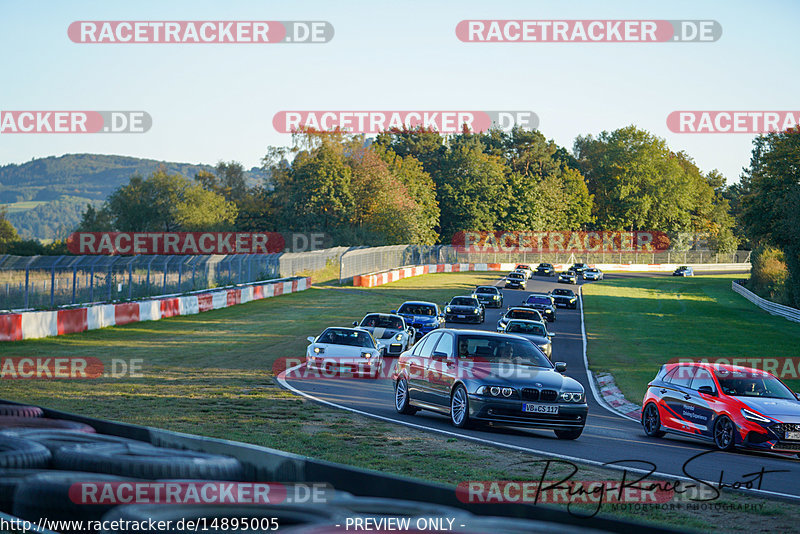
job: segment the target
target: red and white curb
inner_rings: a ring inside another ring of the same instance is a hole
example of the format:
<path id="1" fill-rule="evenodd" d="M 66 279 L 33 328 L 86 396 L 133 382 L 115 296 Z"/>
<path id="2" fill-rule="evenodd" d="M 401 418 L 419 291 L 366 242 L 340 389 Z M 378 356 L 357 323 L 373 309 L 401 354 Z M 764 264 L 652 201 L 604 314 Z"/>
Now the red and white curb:
<path id="1" fill-rule="evenodd" d="M 48 337 L 143 321 L 148 321 L 183 315 L 190 315 L 271 297 L 302 291 L 311 287 L 311 278 L 295 278 L 268 281 L 232 288 L 221 289 L 180 296 L 168 296 L 140 301 L 98 305 L 49 311 L 29 311 L 18 313 L 0 314 L 0 341 L 15 341 Z"/>
<path id="2" fill-rule="evenodd" d="M 624 415 L 634 418 L 638 421 L 641 419 L 641 406 L 631 402 L 626 399 L 621 391 L 616 385 L 613 376 L 607 373 L 594 375 L 599 387 L 599 393 L 607 404 Z"/>

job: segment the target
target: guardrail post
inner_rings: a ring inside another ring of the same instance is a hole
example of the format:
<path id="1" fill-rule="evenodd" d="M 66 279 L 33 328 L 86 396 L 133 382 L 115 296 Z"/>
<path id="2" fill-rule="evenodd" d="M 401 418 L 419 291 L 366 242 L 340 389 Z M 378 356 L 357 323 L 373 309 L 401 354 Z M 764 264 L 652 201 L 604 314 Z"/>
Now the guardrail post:
<path id="1" fill-rule="evenodd" d="M 131 260 L 128 265 L 129 283 L 128 300 L 132 300 L 132 292 L 133 288 L 132 275 L 133 268 L 132 270 L 133 261 L 139 256 L 134 256 Z"/>
<path id="2" fill-rule="evenodd" d="M 53 308 L 55 307 L 54 303 L 55 283 L 55 268 L 60 261 L 65 257 L 60 255 L 53 264 L 51 268 L 51 276 L 50 307 Z"/>
<path id="3" fill-rule="evenodd" d="M 163 269 L 163 279 L 162 290 L 162 294 L 166 294 L 167 280 L 167 270 L 169 262 L 169 257 L 167 257 L 167 259 L 164 264 Z"/>
<path id="4" fill-rule="evenodd" d="M 73 267 L 72 290 L 72 295 L 71 304 L 75 304 L 76 299 L 77 271 L 77 262 Z"/>
<path id="5" fill-rule="evenodd" d="M 178 293 L 182 293 L 182 270 L 183 262 L 182 260 L 179 264 L 178 283 Z"/>
<path id="6" fill-rule="evenodd" d="M 107 300 L 109 303 L 112 299 L 112 293 L 113 281 L 112 279 L 114 262 L 110 262 L 107 277 Z"/>
<path id="7" fill-rule="evenodd" d="M 25 280 L 25 288 L 24 307 L 26 310 L 29 306 L 29 269 L 30 271 L 29 265 L 26 265 Z"/>

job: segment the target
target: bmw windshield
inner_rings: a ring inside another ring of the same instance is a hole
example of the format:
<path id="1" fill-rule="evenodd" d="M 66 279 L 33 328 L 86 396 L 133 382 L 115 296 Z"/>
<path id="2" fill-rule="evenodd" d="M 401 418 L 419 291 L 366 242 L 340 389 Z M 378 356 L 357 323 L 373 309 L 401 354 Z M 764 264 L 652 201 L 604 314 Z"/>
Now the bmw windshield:
<path id="1" fill-rule="evenodd" d="M 458 336 L 458 354 L 461 359 L 475 359 L 481 362 L 511 364 L 547 368 L 552 368 L 551 362 L 539 349 L 530 342 L 524 339 L 511 337 L 483 336 L 475 334 Z"/>

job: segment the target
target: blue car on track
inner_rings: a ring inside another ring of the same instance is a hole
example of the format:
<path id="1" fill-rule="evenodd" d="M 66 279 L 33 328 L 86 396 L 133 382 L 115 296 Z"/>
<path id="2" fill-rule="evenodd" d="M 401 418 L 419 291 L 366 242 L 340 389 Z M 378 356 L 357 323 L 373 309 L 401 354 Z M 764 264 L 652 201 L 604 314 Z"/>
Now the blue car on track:
<path id="1" fill-rule="evenodd" d="M 390 312 L 402 316 L 408 324 L 412 326 L 416 332 L 416 339 L 420 338 L 429 332 L 443 326 L 444 324 L 444 319 L 438 307 L 435 303 L 420 301 L 406 301 L 396 310 Z"/>

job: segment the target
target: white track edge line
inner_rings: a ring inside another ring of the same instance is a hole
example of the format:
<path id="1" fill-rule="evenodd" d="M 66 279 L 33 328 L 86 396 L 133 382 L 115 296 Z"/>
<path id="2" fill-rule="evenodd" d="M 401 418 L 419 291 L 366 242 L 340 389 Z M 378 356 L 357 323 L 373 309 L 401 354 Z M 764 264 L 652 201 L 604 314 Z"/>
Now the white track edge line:
<path id="1" fill-rule="evenodd" d="M 651 472 L 647 470 L 614 465 L 608 465 L 603 462 L 555 453 L 548 451 L 544 451 L 467 435 L 390 418 L 345 406 L 321 399 L 310 394 L 299 390 L 288 384 L 285 378 L 286 373 L 302 367 L 302 363 L 281 372 L 276 378 L 281 385 L 294 393 L 319 403 L 368 417 L 425 431 L 437 433 L 482 444 L 488 444 L 496 447 L 514 450 L 526 453 L 535 453 L 544 456 L 572 462 L 576 462 L 623 472 L 632 472 L 670 479 L 674 479 L 697 483 L 699 481 L 713 486 L 714 482 L 656 471 Z M 800 500 L 800 496 L 765 490 L 740 488 L 737 491 L 783 498 L 794 501 Z"/>

